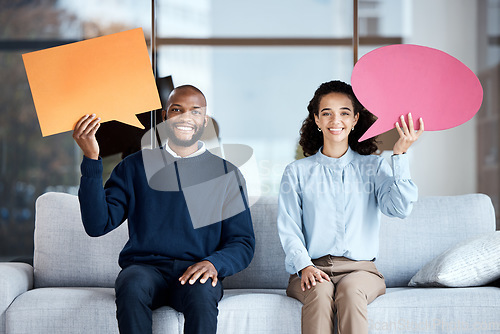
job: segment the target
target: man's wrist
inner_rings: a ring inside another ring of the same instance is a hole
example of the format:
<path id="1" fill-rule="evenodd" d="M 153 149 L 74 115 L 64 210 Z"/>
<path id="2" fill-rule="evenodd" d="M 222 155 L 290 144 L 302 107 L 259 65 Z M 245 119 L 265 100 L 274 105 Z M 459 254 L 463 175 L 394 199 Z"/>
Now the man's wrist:
<path id="1" fill-rule="evenodd" d="M 99 154 L 97 153 L 84 153 L 84 156 L 88 158 L 89 159 L 95 160 L 99 160 Z"/>

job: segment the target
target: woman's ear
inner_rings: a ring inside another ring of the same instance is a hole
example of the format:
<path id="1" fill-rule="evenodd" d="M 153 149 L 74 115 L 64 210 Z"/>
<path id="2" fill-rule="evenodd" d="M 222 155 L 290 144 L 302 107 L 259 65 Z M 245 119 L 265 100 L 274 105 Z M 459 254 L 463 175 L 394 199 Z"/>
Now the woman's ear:
<path id="1" fill-rule="evenodd" d="M 319 119 L 318 115 L 314 114 L 314 117 L 316 125 L 319 127 Z"/>
<path id="2" fill-rule="evenodd" d="M 354 117 L 353 127 L 354 126 L 357 124 L 359 117 L 359 113 L 357 113 Z"/>

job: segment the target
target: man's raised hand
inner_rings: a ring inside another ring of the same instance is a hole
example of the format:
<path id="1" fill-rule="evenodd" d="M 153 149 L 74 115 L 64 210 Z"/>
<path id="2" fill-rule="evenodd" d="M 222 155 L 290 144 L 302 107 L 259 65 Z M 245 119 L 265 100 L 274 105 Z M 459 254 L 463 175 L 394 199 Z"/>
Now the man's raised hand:
<path id="1" fill-rule="evenodd" d="M 92 159 L 97 160 L 99 157 L 99 146 L 95 136 L 96 132 L 100 125 L 100 118 L 96 118 L 95 114 L 83 116 L 77 123 L 74 128 L 73 137 L 76 142 L 83 152 L 86 157 Z"/>

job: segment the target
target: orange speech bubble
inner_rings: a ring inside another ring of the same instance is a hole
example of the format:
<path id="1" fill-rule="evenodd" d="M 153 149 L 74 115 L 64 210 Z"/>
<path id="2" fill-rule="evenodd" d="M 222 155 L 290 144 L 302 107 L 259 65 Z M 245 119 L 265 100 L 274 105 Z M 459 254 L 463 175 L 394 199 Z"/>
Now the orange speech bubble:
<path id="1" fill-rule="evenodd" d="M 34 52 L 22 55 L 43 137 L 45 136 L 72 130 L 77 122 L 83 115 L 95 113 L 101 118 L 101 122 L 118 120 L 124 123 L 144 128 L 134 114 L 162 108 L 156 85 L 142 28 L 138 28 L 122 32 Z"/>

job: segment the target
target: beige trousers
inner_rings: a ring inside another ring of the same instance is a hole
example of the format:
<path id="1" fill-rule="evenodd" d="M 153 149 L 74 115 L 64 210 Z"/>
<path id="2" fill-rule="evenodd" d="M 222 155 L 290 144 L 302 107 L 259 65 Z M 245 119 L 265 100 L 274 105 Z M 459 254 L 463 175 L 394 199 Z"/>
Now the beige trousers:
<path id="1" fill-rule="evenodd" d="M 384 277 L 377 269 L 373 261 L 355 261 L 342 257 L 335 257 L 328 255 L 312 261 L 316 267 L 322 270 L 330 277 L 331 281 L 316 282 L 316 286 L 312 286 L 304 292 L 301 288 L 301 278 L 296 275 L 291 275 L 287 291 L 287 295 L 303 302 L 302 315 L 302 334 L 328 334 L 334 332 L 333 316 L 336 310 L 338 321 L 338 334 L 361 334 L 368 333 L 367 305 L 379 296 L 384 294 L 386 289 Z"/>

